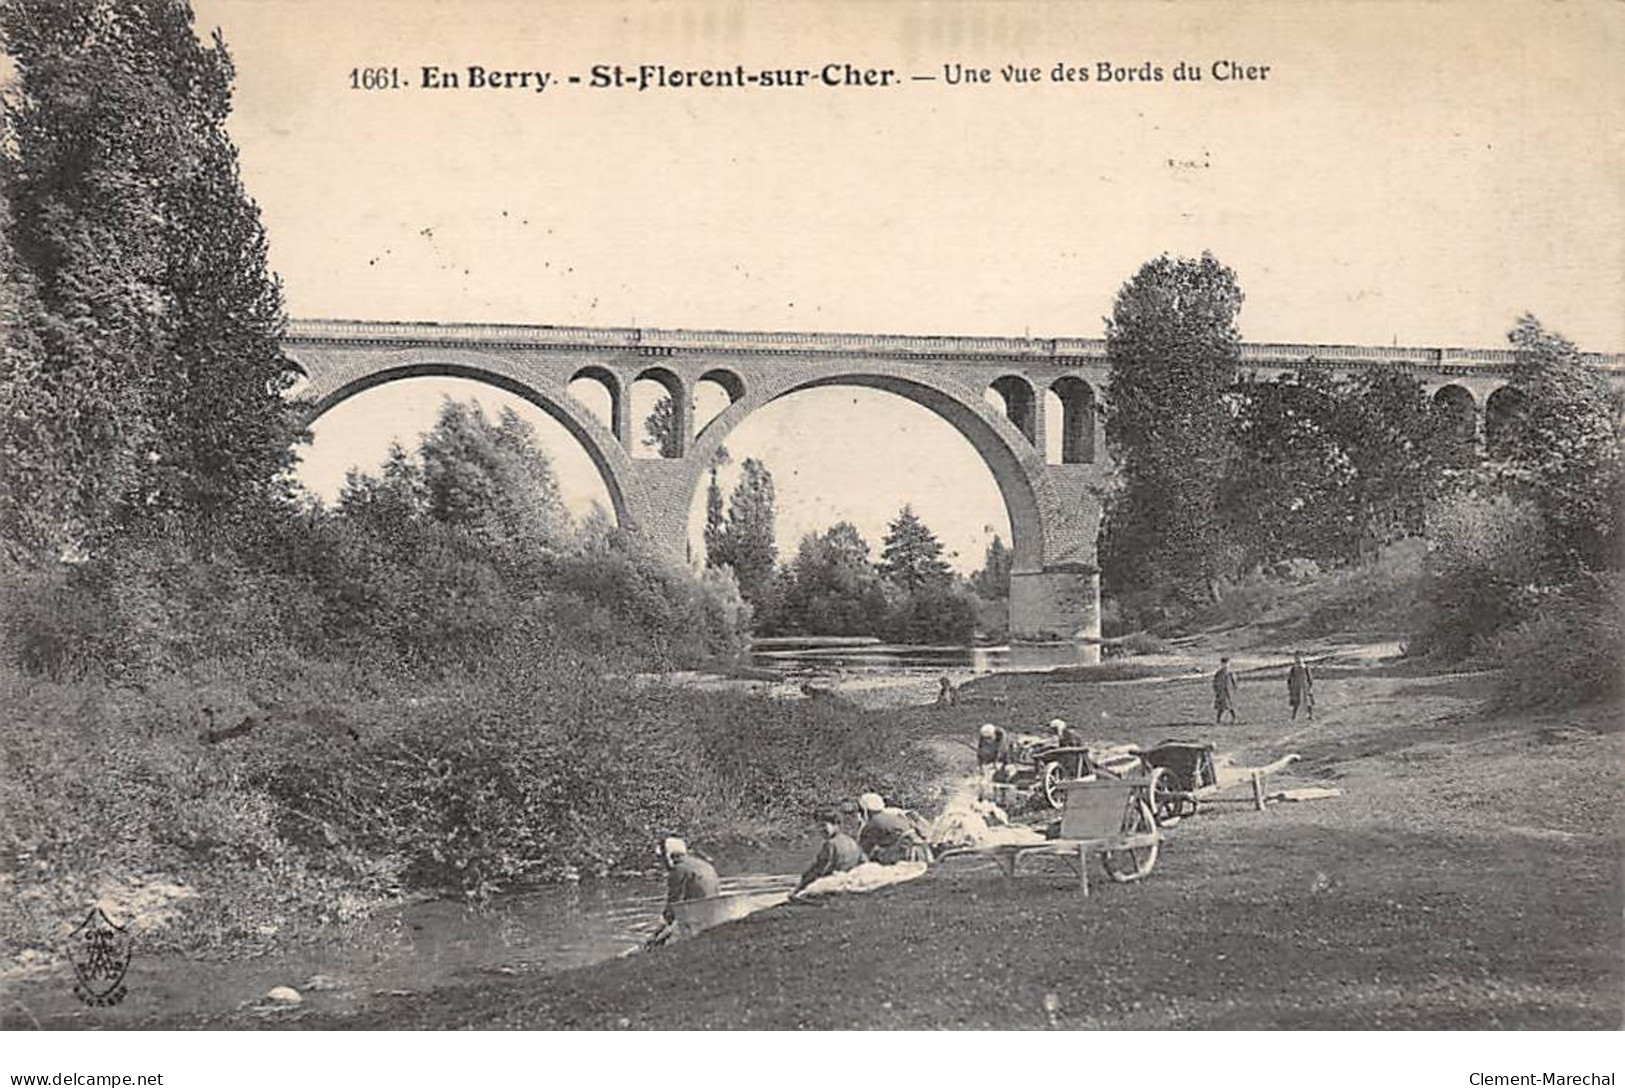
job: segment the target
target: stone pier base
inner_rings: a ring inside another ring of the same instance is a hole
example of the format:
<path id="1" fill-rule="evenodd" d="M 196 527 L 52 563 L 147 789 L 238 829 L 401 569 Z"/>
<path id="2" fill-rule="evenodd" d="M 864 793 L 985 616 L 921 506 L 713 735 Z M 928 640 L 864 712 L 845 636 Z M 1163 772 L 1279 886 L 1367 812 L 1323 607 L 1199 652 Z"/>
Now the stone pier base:
<path id="1" fill-rule="evenodd" d="M 1101 632 L 1098 569 L 1079 565 L 1031 572 L 1012 572 L 1010 596 L 1010 635 L 1013 642 L 1072 642 L 1078 645 L 1080 663 L 1098 663 Z"/>

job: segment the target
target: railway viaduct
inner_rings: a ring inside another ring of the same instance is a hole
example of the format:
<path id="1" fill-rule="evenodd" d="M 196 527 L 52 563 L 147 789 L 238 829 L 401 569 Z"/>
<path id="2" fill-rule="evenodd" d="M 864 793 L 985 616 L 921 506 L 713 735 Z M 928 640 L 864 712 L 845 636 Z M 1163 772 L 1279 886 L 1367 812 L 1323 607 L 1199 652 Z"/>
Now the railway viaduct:
<path id="1" fill-rule="evenodd" d="M 290 322 L 284 348 L 308 379 L 296 393 L 309 404 L 312 420 L 356 393 L 403 378 L 433 376 L 469 378 L 516 394 L 551 415 L 581 443 L 604 478 L 619 525 L 646 536 L 678 560 L 686 555 L 689 513 L 697 488 L 730 431 L 753 412 L 797 391 L 826 386 L 866 387 L 896 394 L 928 408 L 952 425 L 981 454 L 1002 494 L 1012 530 L 1011 634 L 1019 640 L 1099 639 L 1099 587 L 1096 550 L 1105 455 L 1099 408 L 1107 371 L 1104 340 L 713 331 L 302 320 Z M 1511 397 L 1512 352 L 1503 350 L 1258 343 L 1243 346 L 1243 372 L 1266 377 L 1314 368 L 1343 374 L 1375 368 L 1395 368 L 1417 376 L 1455 425 L 1462 443 L 1491 440 Z M 631 387 L 643 379 L 661 384 L 675 403 L 679 440 L 666 458 L 635 457 L 640 437 L 631 409 Z M 724 391 L 728 406 L 696 428 L 694 391 L 705 381 Z M 601 418 L 569 389 L 583 378 L 600 384 L 607 394 L 608 418 Z M 1591 356 L 1617 382 L 1625 382 L 1625 356 Z M 1045 432 L 1059 427 L 1058 443 Z"/>

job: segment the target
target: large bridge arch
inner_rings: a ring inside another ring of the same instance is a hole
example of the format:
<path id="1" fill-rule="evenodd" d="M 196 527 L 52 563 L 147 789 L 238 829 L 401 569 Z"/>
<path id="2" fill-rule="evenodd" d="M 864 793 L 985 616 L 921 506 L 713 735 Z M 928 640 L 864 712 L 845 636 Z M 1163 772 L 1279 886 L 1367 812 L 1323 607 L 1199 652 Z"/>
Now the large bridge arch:
<path id="1" fill-rule="evenodd" d="M 568 393 L 565 382 L 540 380 L 517 358 L 489 351 L 425 348 L 392 354 L 388 360 L 353 367 L 319 368 L 300 366 L 311 380 L 300 391 L 298 400 L 306 407 L 306 423 L 312 423 L 342 403 L 366 391 L 403 380 L 426 377 L 466 379 L 516 396 L 535 406 L 559 423 L 583 448 L 604 481 L 618 525 L 629 528 L 650 523 L 649 503 L 641 488 L 629 453 L 592 410 Z"/>
<path id="2" fill-rule="evenodd" d="M 926 408 L 945 421 L 970 443 L 991 473 L 1001 494 L 1011 526 L 1013 562 L 1017 568 L 1036 570 L 1042 566 L 1044 549 L 1044 518 L 1041 481 L 1032 470 L 1031 446 L 1014 426 L 988 408 L 979 391 L 919 374 L 900 374 L 882 364 L 750 383 L 747 394 L 718 414 L 699 435 L 685 464 L 687 470 L 675 484 L 670 510 L 671 520 L 661 529 L 662 536 L 687 538 L 689 512 L 716 451 L 746 418 L 775 402 L 802 391 L 832 387 L 864 388 L 890 393 Z"/>

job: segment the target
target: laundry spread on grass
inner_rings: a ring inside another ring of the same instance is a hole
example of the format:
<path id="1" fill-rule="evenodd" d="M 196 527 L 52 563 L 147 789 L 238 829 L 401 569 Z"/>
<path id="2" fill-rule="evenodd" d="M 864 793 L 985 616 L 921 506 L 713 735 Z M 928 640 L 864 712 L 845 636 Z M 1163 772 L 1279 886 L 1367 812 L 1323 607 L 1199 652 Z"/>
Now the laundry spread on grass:
<path id="1" fill-rule="evenodd" d="M 1214 756 L 1212 744 L 1168 741 L 1150 750 L 1122 742 L 1092 743 L 1061 718 L 1050 720 L 1044 734 L 1023 734 L 987 722 L 977 729 L 977 772 L 949 785 L 937 818 L 930 822 L 872 790 L 856 797 L 857 837 L 849 833 L 848 806 L 831 805 L 813 816 L 821 839 L 818 852 L 795 885 L 793 875 L 763 877 L 725 891 L 711 863 L 690 853 L 682 838 L 667 837 L 660 848 L 669 869 L 668 894 L 662 925 L 643 947 L 653 947 L 792 902 L 834 895 L 864 894 L 920 878 L 934 859 L 995 847 L 1038 847 L 1052 842 L 1051 834 L 1073 834 L 1075 842 L 1123 841 L 1107 850 L 1127 855 L 1152 843 L 1142 867 L 1118 880 L 1137 879 L 1151 870 L 1161 829 L 1209 804 L 1224 800 L 1215 794 L 1250 781 L 1259 810 L 1269 801 L 1307 801 L 1340 796 L 1338 789 L 1311 785 L 1266 793 L 1264 782 L 1299 759 L 1294 753 L 1262 766 L 1243 765 L 1230 753 Z M 1068 818 L 1089 819 L 1090 833 L 1081 836 L 1065 830 Z M 1033 810 L 1050 834 L 1032 824 L 1011 822 L 1015 805 L 1026 820 Z"/>
<path id="2" fill-rule="evenodd" d="M 868 861 L 853 868 L 817 879 L 802 890 L 797 897 L 803 899 L 829 895 L 867 893 L 889 886 L 917 879 L 926 873 L 929 864 L 924 861 L 903 861 L 887 865 Z"/>

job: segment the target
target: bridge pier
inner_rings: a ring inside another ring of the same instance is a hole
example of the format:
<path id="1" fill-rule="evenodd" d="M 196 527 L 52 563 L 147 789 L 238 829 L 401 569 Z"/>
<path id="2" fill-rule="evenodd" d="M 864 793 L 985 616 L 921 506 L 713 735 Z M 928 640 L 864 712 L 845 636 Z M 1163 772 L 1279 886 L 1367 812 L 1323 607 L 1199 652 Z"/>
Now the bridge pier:
<path id="1" fill-rule="evenodd" d="M 1099 572 L 1097 568 L 1082 563 L 1061 565 L 1037 571 L 1012 571 L 1009 606 L 1010 635 L 1013 642 L 1041 642 L 1070 641 L 1078 643 L 1080 664 L 1098 663 L 1100 654 L 1099 640 L 1101 636 Z"/>

